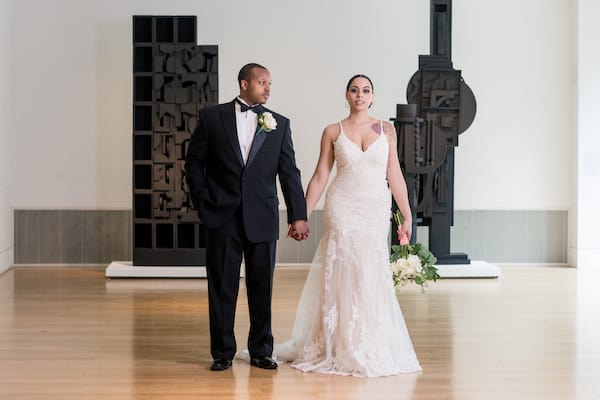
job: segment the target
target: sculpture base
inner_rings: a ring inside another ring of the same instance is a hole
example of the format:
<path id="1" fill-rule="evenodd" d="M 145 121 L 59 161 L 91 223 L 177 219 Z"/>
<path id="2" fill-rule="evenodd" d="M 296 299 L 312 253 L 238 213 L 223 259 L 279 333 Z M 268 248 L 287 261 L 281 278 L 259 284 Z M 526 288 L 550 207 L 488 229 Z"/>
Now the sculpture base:
<path id="1" fill-rule="evenodd" d="M 470 264 L 455 264 L 435 265 L 441 278 L 499 278 L 501 274 L 500 269 L 495 265 L 482 261 L 471 261 Z"/>
<path id="2" fill-rule="evenodd" d="M 109 264 L 105 271 L 105 278 L 206 278 L 206 268 L 203 266 L 186 267 L 172 266 L 133 266 L 132 262 L 122 261 L 114 261 Z M 471 261 L 470 264 L 435 264 L 441 278 L 497 278 L 501 275 L 500 270 L 497 266 L 483 261 Z M 240 273 L 241 277 L 245 276 L 244 266 L 243 264 Z M 295 266 L 304 264 L 290 264 L 284 266 Z"/>
<path id="3" fill-rule="evenodd" d="M 110 278 L 206 278 L 206 268 L 203 266 L 133 266 L 132 262 L 122 261 L 112 261 L 105 270 L 105 277 Z"/>
<path id="4" fill-rule="evenodd" d="M 437 265 L 457 264 L 460 265 L 470 264 L 471 262 L 466 253 L 451 253 L 443 255 L 436 256 L 437 260 Z"/>

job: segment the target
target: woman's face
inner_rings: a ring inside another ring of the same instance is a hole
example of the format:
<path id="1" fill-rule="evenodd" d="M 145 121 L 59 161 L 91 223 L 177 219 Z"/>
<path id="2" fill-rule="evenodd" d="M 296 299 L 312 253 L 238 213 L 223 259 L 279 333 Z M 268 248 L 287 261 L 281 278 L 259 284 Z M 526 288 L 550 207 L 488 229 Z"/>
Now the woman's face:
<path id="1" fill-rule="evenodd" d="M 361 77 L 357 77 L 351 82 L 349 87 L 346 93 L 346 99 L 351 109 L 360 110 L 368 109 L 371 105 L 373 101 L 373 91 L 370 83 L 368 79 Z"/>

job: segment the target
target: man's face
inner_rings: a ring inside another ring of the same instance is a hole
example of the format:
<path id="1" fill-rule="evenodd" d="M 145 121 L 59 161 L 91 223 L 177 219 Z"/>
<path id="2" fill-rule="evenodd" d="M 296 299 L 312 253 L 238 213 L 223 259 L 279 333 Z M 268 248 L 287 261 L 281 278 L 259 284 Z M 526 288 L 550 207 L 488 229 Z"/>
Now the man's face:
<path id="1" fill-rule="evenodd" d="M 269 71 L 261 68 L 254 68 L 248 81 L 244 80 L 241 81 L 241 96 L 249 105 L 260 104 L 265 104 L 270 96 L 271 78 Z"/>

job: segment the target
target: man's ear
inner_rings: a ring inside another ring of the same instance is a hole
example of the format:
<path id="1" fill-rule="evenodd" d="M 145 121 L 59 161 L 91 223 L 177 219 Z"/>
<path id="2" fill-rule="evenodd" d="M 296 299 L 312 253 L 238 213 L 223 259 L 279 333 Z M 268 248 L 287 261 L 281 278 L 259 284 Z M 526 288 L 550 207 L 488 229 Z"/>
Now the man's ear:
<path id="1" fill-rule="evenodd" d="M 242 91 L 246 91 L 248 87 L 248 82 L 245 80 L 241 80 L 240 84 L 240 88 Z"/>

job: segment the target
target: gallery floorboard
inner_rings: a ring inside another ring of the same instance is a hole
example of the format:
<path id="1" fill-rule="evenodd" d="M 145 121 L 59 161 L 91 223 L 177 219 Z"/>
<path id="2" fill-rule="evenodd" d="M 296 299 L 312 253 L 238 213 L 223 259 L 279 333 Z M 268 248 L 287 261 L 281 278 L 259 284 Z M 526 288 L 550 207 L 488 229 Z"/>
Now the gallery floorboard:
<path id="1" fill-rule="evenodd" d="M 232 369 L 222 372 L 210 372 L 206 281 L 202 279 L 104 279 L 104 268 L 46 267 L 15 267 L 0 275 L 0 400 L 161 399 L 361 399 L 436 399 L 542 399 L 547 400 L 600 399 L 600 269 L 584 271 L 563 267 L 503 266 L 501 279 L 446 279 L 433 284 L 423 293 L 416 287 L 403 287 L 397 295 L 424 372 L 384 378 L 354 378 L 300 372 L 285 364 L 275 371 L 260 370 L 236 360 Z M 274 330 L 276 341 L 284 341 L 290 334 L 295 310 L 307 270 L 299 268 L 278 268 L 274 291 Z M 236 331 L 239 346 L 244 348 L 248 322 L 244 285 L 240 292 Z"/>

